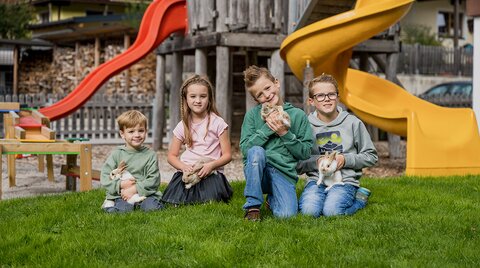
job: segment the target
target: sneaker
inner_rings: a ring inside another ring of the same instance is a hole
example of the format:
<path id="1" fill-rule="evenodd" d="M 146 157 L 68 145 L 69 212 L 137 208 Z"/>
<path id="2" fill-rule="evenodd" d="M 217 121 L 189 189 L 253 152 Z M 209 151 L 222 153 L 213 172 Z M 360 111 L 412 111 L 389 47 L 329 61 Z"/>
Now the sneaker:
<path id="1" fill-rule="evenodd" d="M 365 202 L 367 202 L 370 195 L 371 195 L 371 191 L 366 188 L 362 187 L 359 187 L 357 190 L 356 195 L 356 199 L 361 200 Z"/>
<path id="2" fill-rule="evenodd" d="M 115 203 L 113 200 L 111 200 L 105 199 L 105 200 L 102 205 L 101 207 L 102 209 L 106 209 L 109 208 L 114 207 Z"/>
<path id="3" fill-rule="evenodd" d="M 247 208 L 245 215 L 244 214 L 244 219 L 251 221 L 260 221 L 260 209 L 258 208 L 249 208 L 248 210 Z"/>

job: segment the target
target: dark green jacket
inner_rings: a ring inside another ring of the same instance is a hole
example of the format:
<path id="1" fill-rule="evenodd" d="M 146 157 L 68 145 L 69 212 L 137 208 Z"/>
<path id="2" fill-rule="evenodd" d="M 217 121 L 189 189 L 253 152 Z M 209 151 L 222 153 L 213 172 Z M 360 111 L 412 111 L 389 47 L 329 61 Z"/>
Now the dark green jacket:
<path id="1" fill-rule="evenodd" d="M 260 115 L 261 105 L 258 105 L 246 113 L 242 126 L 241 131 L 240 148 L 243 155 L 245 165 L 248 150 L 254 146 L 259 146 L 265 148 L 267 159 L 267 163 L 278 170 L 294 185 L 298 179 L 297 173 L 295 168 L 299 160 L 304 160 L 309 158 L 311 153 L 311 148 L 313 144 L 312 134 L 312 130 L 306 115 L 302 110 L 295 107 L 289 103 L 285 103 L 282 108 L 289 114 L 291 121 L 291 127 L 285 136 L 280 137 L 272 130 L 267 125 Z"/>

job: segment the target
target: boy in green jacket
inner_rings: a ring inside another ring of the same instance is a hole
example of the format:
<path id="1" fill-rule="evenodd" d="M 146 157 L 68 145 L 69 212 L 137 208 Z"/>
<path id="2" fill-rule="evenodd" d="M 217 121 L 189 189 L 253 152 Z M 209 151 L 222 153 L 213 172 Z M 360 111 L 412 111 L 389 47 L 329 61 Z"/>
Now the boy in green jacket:
<path id="1" fill-rule="evenodd" d="M 156 153 L 143 145 L 147 132 L 147 118 L 140 112 L 135 110 L 131 110 L 121 114 L 117 119 L 121 137 L 125 140 L 125 145 L 122 145 L 113 150 L 102 167 L 100 180 L 103 187 L 106 189 L 107 195 L 102 207 L 104 211 L 111 213 L 132 211 L 136 205 L 143 211 L 159 210 L 163 208 L 163 204 L 160 202 L 161 194 L 158 190 L 160 182 L 160 175 Z M 118 167 L 122 161 L 126 164 L 126 169 L 123 173 L 128 173 L 130 178 L 120 179 L 121 175 L 114 176 Z M 141 201 L 134 200 L 133 196 L 138 196 Z"/>
<path id="2" fill-rule="evenodd" d="M 244 158 L 244 170 L 246 182 L 244 193 L 246 200 L 243 208 L 246 212 L 244 218 L 248 220 L 256 221 L 260 220 L 260 208 L 264 201 L 263 194 L 267 194 L 267 202 L 275 217 L 284 218 L 296 215 L 298 209 L 296 191 L 297 173 L 295 168 L 299 160 L 309 159 L 313 143 L 312 138 L 312 131 L 307 118 L 304 112 L 288 103 L 284 103 L 280 93 L 280 84 L 267 69 L 254 66 L 250 66 L 244 72 L 245 87 L 259 104 L 245 114 L 241 130 L 240 148 Z M 261 114 L 262 104 L 280 105 L 290 118 L 290 126 L 281 120 L 281 111 L 275 111 L 265 115 L 263 120 Z"/>

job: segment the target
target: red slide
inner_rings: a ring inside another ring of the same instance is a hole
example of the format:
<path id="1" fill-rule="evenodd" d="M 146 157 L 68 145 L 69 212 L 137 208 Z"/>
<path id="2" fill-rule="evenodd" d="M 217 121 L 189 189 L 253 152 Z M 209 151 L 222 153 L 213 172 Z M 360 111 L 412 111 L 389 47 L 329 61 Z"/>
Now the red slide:
<path id="1" fill-rule="evenodd" d="M 41 113 L 53 121 L 66 116 L 72 113 L 88 101 L 94 94 L 108 79 L 129 67 L 144 57 L 149 53 L 158 47 L 160 43 L 172 33 L 179 31 L 185 31 L 187 27 L 187 12 L 185 0 L 156 0 L 150 4 L 145 13 L 142 20 L 137 38 L 133 45 L 124 52 L 111 60 L 102 64 L 85 77 L 79 85 L 68 95 L 63 99 L 51 106 L 40 109 Z"/>

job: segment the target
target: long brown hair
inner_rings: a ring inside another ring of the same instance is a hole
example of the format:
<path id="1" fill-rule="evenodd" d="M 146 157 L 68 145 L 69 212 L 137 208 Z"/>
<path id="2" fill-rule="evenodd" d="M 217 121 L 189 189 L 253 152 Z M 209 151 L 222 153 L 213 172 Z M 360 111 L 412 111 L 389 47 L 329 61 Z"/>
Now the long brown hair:
<path id="1" fill-rule="evenodd" d="M 213 86 L 209 80 L 208 77 L 195 74 L 184 81 L 181 87 L 181 118 L 183 123 L 185 135 L 185 143 L 187 147 L 193 147 L 193 142 L 191 130 L 191 110 L 188 106 L 187 101 L 187 95 L 189 86 L 195 84 L 204 86 L 207 88 L 208 94 L 207 114 L 208 120 L 207 125 L 207 129 L 204 139 L 207 135 L 210 122 L 210 114 L 213 113 L 219 116 L 215 103 L 214 92 Z"/>

